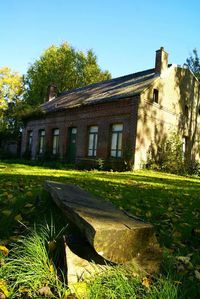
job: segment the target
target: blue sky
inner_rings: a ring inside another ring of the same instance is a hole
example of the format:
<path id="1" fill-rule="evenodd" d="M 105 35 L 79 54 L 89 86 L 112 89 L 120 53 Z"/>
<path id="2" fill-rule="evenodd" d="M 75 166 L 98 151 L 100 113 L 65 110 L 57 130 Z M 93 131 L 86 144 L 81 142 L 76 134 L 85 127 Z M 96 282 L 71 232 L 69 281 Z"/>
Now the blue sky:
<path id="1" fill-rule="evenodd" d="M 114 78 L 115 77 L 154 67 L 155 51 L 163 45 L 169 54 L 169 63 L 183 64 L 194 47 L 200 52 L 200 1 L 194 0 L 169 0 L 165 1 L 151 0 L 98 0 L 73 0 L 0 0 L 0 67 L 7 66 L 23 74 L 27 71 L 28 66 L 36 60 L 46 48 L 53 44 L 58 45 L 66 41 L 77 49 L 85 51 L 92 48 L 98 57 L 98 62 L 102 69 L 108 69 Z"/>

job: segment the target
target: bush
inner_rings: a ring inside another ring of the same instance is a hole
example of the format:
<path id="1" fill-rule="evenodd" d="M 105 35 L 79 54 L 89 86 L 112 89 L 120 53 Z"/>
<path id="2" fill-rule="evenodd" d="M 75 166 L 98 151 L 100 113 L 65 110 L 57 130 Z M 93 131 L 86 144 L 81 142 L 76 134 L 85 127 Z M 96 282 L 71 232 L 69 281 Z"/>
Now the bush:
<path id="1" fill-rule="evenodd" d="M 149 155 L 146 167 L 151 169 L 164 171 L 176 174 L 182 174 L 186 173 L 186 166 L 184 158 L 183 148 L 183 144 L 178 134 L 173 132 L 169 137 L 162 141 L 162 142 L 159 146 L 152 144 L 149 153 Z M 157 148 L 157 150 L 154 149 Z"/>
<path id="2" fill-rule="evenodd" d="M 193 159 L 194 160 L 189 161 L 186 166 L 188 174 L 191 174 L 200 175 L 200 163 Z"/>

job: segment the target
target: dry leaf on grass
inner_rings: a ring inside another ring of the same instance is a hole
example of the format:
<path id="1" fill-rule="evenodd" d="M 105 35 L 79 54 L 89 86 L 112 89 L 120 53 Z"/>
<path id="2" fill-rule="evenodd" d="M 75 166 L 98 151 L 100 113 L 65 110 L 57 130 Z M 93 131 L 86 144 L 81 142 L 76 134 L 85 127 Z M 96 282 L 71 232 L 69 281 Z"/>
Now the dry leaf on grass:
<path id="1" fill-rule="evenodd" d="M 149 279 L 150 278 L 144 277 L 142 283 L 142 285 L 146 287 L 146 288 L 150 288 L 150 286 L 152 283 L 153 282 Z"/>
<path id="2" fill-rule="evenodd" d="M 2 245 L 0 245 L 0 252 L 5 256 L 7 256 L 9 252 L 8 248 Z"/>
<path id="3" fill-rule="evenodd" d="M 6 281 L 2 279 L 0 279 L 0 293 L 1 297 L 0 298 L 2 298 L 0 299 L 5 298 L 9 296 L 9 291 L 8 290 Z M 4 294 L 4 298 L 3 296 Z"/>

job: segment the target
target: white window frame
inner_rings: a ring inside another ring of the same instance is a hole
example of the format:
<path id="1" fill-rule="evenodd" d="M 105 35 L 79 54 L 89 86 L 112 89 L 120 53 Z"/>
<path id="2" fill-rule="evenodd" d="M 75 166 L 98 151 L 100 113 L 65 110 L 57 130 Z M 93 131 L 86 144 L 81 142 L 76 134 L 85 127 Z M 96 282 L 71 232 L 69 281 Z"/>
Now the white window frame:
<path id="1" fill-rule="evenodd" d="M 97 153 L 98 134 L 98 126 L 90 126 L 89 129 L 88 147 L 88 156 L 91 157 L 96 157 Z"/>
<path id="2" fill-rule="evenodd" d="M 53 136 L 52 149 L 52 153 L 55 155 L 59 154 L 59 141 L 60 133 L 59 129 L 54 129 L 53 132 Z"/>
<path id="3" fill-rule="evenodd" d="M 117 124 L 113 124 L 112 126 L 111 143 L 111 149 L 110 153 L 111 157 L 117 158 L 121 158 L 122 156 L 122 146 L 123 128 L 123 124 L 121 123 Z"/>
<path id="4" fill-rule="evenodd" d="M 40 130 L 39 131 L 39 151 L 38 149 L 39 154 L 44 154 L 45 144 L 45 131 L 46 130 L 42 129 Z"/>

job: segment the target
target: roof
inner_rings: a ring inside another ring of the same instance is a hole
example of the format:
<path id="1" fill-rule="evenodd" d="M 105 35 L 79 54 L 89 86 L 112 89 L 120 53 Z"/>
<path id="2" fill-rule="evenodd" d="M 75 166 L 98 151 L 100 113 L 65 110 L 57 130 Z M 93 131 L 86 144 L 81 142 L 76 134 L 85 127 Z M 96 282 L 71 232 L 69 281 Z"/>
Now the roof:
<path id="1" fill-rule="evenodd" d="M 154 81 L 157 76 L 155 73 L 155 69 L 150 69 L 144 71 L 105 81 L 89 85 L 84 87 L 71 90 L 63 93 L 59 96 L 52 100 L 45 103 L 41 106 L 44 111 L 49 112 L 68 109 L 77 107 L 105 102 L 115 101 L 116 100 L 121 99 L 139 94 Z"/>

